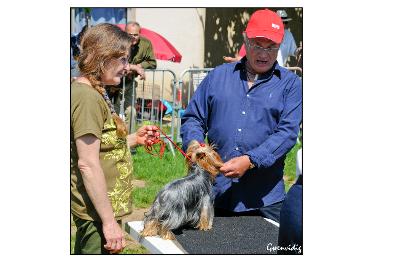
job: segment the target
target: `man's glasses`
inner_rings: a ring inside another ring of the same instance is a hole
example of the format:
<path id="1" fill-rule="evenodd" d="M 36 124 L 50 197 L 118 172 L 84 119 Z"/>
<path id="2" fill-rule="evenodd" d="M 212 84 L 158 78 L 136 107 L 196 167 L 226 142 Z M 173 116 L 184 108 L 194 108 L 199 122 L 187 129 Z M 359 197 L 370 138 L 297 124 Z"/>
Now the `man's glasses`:
<path id="1" fill-rule="evenodd" d="M 135 34 L 129 33 L 128 35 L 132 37 L 138 37 L 139 35 L 140 34 Z"/>
<path id="2" fill-rule="evenodd" d="M 243 36 L 244 40 L 247 47 L 251 50 L 251 49 L 255 52 L 266 52 L 270 55 L 272 55 L 279 50 L 279 47 L 274 47 L 264 48 L 250 41 L 251 40 L 247 37 L 245 32 L 244 31 Z"/>
<path id="3" fill-rule="evenodd" d="M 270 55 L 275 54 L 279 49 L 278 47 L 274 47 L 264 48 L 255 44 L 255 43 L 248 42 L 248 45 L 251 50 L 252 48 L 254 52 L 263 52 L 263 51 L 268 53 Z"/>

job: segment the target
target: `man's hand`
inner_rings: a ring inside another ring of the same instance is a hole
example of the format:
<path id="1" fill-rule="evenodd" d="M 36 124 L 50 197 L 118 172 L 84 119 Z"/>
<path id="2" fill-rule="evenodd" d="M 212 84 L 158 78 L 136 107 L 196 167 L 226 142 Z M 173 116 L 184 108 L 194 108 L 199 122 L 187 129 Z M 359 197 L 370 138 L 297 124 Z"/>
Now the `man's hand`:
<path id="1" fill-rule="evenodd" d="M 136 69 L 135 70 L 138 75 L 139 75 L 141 80 L 144 80 L 145 78 L 145 74 L 144 70 L 140 65 L 136 65 Z"/>
<path id="2" fill-rule="evenodd" d="M 103 230 L 104 236 L 106 240 L 106 245 L 105 243 L 104 248 L 108 250 L 112 254 L 121 252 L 122 250 L 126 245 L 126 244 L 123 232 L 121 228 L 118 223 L 114 220 L 108 223 L 103 223 Z"/>
<path id="3" fill-rule="evenodd" d="M 240 56 L 236 54 L 236 56 L 234 57 L 227 56 L 223 56 L 224 61 L 228 63 L 235 62 L 239 61 L 242 57 L 240 57 Z"/>
<path id="4" fill-rule="evenodd" d="M 250 157 L 246 155 L 242 155 L 244 156 L 236 157 L 228 161 L 220 168 L 220 172 L 222 172 L 224 176 L 232 178 L 239 178 L 243 176 L 245 172 L 249 169 L 251 163 L 249 158 Z"/>
<path id="5" fill-rule="evenodd" d="M 144 80 L 145 78 L 145 74 L 144 70 L 140 64 L 135 65 L 133 64 L 128 64 L 128 67 L 125 69 L 127 70 L 127 74 L 130 73 L 134 72 L 138 75 L 139 75 L 141 80 Z"/>
<path id="6" fill-rule="evenodd" d="M 160 135 L 156 126 L 150 125 L 145 125 L 147 126 L 143 126 L 136 131 L 135 133 L 128 135 L 127 139 L 129 147 L 134 147 L 138 145 L 140 145 L 151 144 L 157 137 L 158 139 Z"/>

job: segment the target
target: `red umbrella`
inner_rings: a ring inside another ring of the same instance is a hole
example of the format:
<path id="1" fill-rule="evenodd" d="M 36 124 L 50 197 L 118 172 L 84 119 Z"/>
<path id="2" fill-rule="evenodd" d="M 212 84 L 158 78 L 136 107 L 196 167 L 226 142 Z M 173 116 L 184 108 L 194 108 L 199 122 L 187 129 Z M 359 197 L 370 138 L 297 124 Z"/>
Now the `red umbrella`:
<path id="1" fill-rule="evenodd" d="M 182 56 L 171 43 L 162 36 L 159 34 L 155 32 L 145 28 L 141 28 L 140 33 L 140 35 L 150 40 L 152 44 L 155 57 L 160 60 L 167 60 L 180 63 L 182 58 Z M 117 24 L 121 29 L 125 30 L 125 24 Z"/>

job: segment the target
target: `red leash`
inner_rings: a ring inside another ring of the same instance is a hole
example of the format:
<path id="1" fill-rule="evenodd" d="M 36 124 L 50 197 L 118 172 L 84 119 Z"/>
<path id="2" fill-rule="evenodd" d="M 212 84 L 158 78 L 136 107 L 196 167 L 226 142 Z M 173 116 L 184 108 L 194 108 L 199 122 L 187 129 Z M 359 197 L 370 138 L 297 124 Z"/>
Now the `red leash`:
<path id="1" fill-rule="evenodd" d="M 152 143 L 146 144 L 145 145 L 145 151 L 150 154 L 154 156 L 159 156 L 161 159 L 163 155 L 165 150 L 165 142 L 160 139 L 161 138 L 157 138 L 153 140 Z M 190 156 L 189 158 L 184 151 L 179 147 L 158 127 L 156 128 L 176 147 L 176 149 L 180 151 L 184 157 L 185 157 L 191 162 Z M 156 144 L 160 144 L 160 150 L 158 154 L 156 150 L 155 152 L 157 153 L 153 153 L 153 145 Z"/>

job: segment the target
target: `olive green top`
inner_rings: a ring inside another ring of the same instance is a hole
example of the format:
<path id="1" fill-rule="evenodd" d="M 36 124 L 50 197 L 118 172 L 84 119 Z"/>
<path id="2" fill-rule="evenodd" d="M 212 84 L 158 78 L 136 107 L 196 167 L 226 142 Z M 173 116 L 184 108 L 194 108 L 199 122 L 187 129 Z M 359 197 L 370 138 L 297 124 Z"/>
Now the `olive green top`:
<path id="1" fill-rule="evenodd" d="M 143 37 L 141 37 L 136 45 L 131 47 L 131 55 L 129 61 L 132 64 L 141 64 L 142 68 L 147 69 L 154 69 L 157 67 L 157 63 L 153 52 L 153 48 L 151 42 L 147 39 Z"/>
<path id="2" fill-rule="evenodd" d="M 101 142 L 99 155 L 100 163 L 104 173 L 107 186 L 107 192 L 113 208 L 115 218 L 120 219 L 124 216 L 132 213 L 131 206 L 132 176 L 133 172 L 131 156 L 126 140 L 118 137 L 116 133 L 116 127 L 113 120 L 108 106 L 100 93 L 87 84 L 74 82 L 71 86 L 71 209 L 72 213 L 78 217 L 86 220 L 101 221 L 85 189 L 81 173 L 78 167 L 78 157 L 75 140 L 84 135 L 90 134 L 96 136 Z"/>

